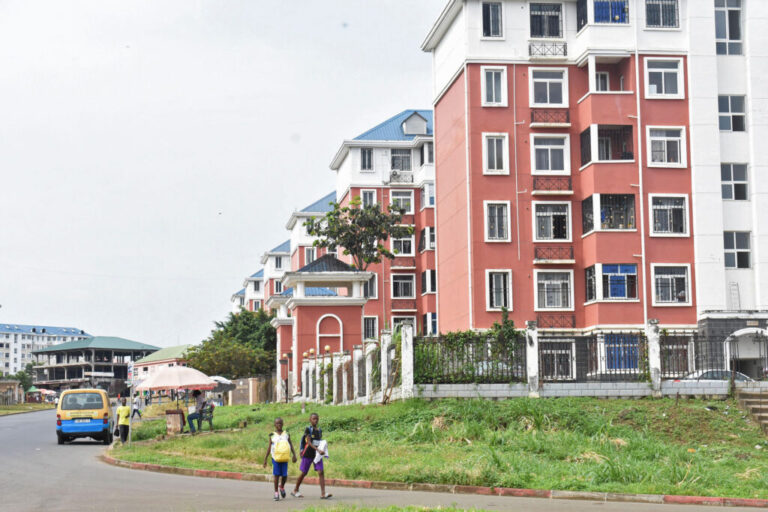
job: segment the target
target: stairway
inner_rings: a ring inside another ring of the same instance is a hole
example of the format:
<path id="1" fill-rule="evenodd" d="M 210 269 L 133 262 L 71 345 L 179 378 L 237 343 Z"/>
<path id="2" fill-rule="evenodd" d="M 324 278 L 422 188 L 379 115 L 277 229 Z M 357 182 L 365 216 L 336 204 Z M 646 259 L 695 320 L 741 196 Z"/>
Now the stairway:
<path id="1" fill-rule="evenodd" d="M 761 427 L 766 434 L 768 434 L 768 390 L 752 389 L 747 390 L 737 390 L 737 398 L 741 406 L 745 408 L 749 412 L 751 416 Z"/>

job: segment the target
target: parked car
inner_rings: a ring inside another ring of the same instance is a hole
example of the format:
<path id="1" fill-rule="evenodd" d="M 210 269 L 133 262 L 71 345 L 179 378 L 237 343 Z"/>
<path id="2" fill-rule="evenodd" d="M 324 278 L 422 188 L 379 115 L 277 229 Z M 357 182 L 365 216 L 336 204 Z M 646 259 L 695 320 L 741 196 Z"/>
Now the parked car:
<path id="1" fill-rule="evenodd" d="M 719 381 L 726 380 L 731 380 L 731 375 L 733 372 L 733 379 L 738 382 L 753 382 L 754 379 L 740 372 L 721 369 L 717 369 L 715 370 L 700 370 L 689 374 L 682 378 L 682 380 L 715 380 Z"/>
<path id="2" fill-rule="evenodd" d="M 62 391 L 57 407 L 57 416 L 56 431 L 59 445 L 77 438 L 88 437 L 99 440 L 108 445 L 112 443 L 113 437 L 113 420 L 108 396 L 105 390 L 98 389 L 78 389 Z"/>

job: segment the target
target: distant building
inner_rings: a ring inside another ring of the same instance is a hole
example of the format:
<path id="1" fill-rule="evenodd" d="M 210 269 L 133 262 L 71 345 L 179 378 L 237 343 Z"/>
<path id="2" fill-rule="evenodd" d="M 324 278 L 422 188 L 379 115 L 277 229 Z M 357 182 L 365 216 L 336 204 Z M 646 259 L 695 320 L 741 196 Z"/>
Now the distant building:
<path id="1" fill-rule="evenodd" d="M 261 269 L 244 280 L 243 284 L 245 297 L 244 306 L 246 310 L 255 312 L 263 308 L 264 302 L 264 288 L 263 284 L 264 278 L 264 271 Z"/>
<path id="2" fill-rule="evenodd" d="M 245 307 L 245 289 L 242 289 L 232 295 L 231 297 L 232 313 L 239 313 L 240 309 Z"/>
<path id="3" fill-rule="evenodd" d="M 0 405 L 14 405 L 23 401 L 24 394 L 24 390 L 22 389 L 20 381 L 16 380 L 0 380 Z"/>
<path id="4" fill-rule="evenodd" d="M 32 352 L 47 347 L 61 343 L 89 338 L 92 336 L 81 329 L 70 327 L 61 327 L 37 325 L 26 325 L 7 323 L 1 323 L 0 328 L 0 375 L 14 374 L 24 369 L 27 363 L 32 362 Z"/>
<path id="5" fill-rule="evenodd" d="M 122 381 L 127 380 L 129 363 L 137 361 L 159 350 L 158 347 L 121 338 L 98 336 L 68 342 L 32 351 L 39 365 L 34 368 L 34 385 L 57 390 L 90 387 L 109 389 L 112 384 L 122 387 Z"/>
<path id="6" fill-rule="evenodd" d="M 186 366 L 187 362 L 186 358 L 187 352 L 194 345 L 188 344 L 163 348 L 144 357 L 134 362 L 133 369 L 132 382 L 136 385 L 151 375 L 160 368 L 165 367 L 182 366 Z"/>

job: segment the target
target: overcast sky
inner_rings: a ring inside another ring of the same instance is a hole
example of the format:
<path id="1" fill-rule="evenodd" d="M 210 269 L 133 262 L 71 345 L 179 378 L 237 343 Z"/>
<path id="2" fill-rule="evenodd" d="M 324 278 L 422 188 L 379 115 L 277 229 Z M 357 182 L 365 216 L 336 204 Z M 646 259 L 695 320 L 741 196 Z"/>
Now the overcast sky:
<path id="1" fill-rule="evenodd" d="M 0 1 L 0 305 L 0 323 L 76 326 L 96 335 L 114 335 L 161 346 L 199 342 L 230 309 L 230 295 L 241 288 L 243 277 L 259 269 L 261 253 L 288 238 L 285 224 L 291 212 L 334 190 L 334 174 L 327 166 L 343 139 L 351 138 L 405 108 L 430 108 L 431 59 L 418 48 L 445 0 L 274 0 L 22 1 Z"/>

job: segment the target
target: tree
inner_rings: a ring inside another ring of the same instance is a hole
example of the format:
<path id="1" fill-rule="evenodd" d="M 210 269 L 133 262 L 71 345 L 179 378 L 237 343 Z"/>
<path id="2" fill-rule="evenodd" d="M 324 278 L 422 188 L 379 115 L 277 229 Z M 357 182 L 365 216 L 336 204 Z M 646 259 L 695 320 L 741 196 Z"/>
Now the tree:
<path id="1" fill-rule="evenodd" d="M 413 234 L 413 228 L 400 225 L 404 213 L 390 205 L 388 211 L 382 211 L 379 205 L 362 206 L 359 196 L 350 201 L 349 205 L 343 207 L 334 202 L 330 211 L 320 218 L 313 217 L 304 222 L 308 234 L 319 238 L 313 244 L 318 247 L 332 248 L 343 248 L 343 254 L 351 256 L 353 267 L 365 271 L 370 264 L 382 262 L 382 257 L 392 259 L 396 256 L 382 244 L 389 238 L 401 238 Z"/>
<path id="2" fill-rule="evenodd" d="M 25 369 L 18 372 L 14 375 L 10 375 L 6 378 L 13 380 L 18 380 L 23 390 L 25 391 L 32 387 L 33 383 L 33 371 L 34 363 L 31 362 L 26 364 Z"/>
<path id="3" fill-rule="evenodd" d="M 219 333 L 225 337 L 230 338 L 243 345 L 267 351 L 274 351 L 276 347 L 276 329 L 269 323 L 273 317 L 262 310 L 255 312 L 251 312 L 244 309 L 237 313 L 230 313 L 226 321 L 219 321 L 215 322 L 215 328 L 212 332 L 212 337 Z"/>

